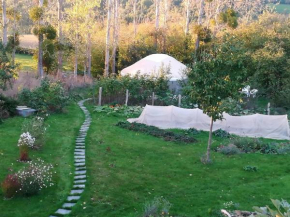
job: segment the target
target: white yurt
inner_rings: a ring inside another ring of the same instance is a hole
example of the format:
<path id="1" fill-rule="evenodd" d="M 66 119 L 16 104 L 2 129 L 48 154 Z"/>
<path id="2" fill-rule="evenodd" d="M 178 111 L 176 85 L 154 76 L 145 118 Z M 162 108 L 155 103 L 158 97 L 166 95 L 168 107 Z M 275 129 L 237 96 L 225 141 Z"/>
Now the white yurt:
<path id="1" fill-rule="evenodd" d="M 164 54 L 152 54 L 140 60 L 132 65 L 128 67 L 123 69 L 120 74 L 122 75 L 120 76 L 128 76 L 133 77 L 138 74 L 142 76 L 143 75 L 151 76 L 156 77 L 160 76 L 159 74 L 162 67 L 166 68 L 170 67 L 170 73 L 168 76 L 170 79 L 169 86 L 171 90 L 173 90 L 178 91 L 180 87 L 178 81 L 186 78 L 185 75 L 185 70 L 186 72 L 187 68 L 185 65 L 174 58 L 168 55 Z"/>

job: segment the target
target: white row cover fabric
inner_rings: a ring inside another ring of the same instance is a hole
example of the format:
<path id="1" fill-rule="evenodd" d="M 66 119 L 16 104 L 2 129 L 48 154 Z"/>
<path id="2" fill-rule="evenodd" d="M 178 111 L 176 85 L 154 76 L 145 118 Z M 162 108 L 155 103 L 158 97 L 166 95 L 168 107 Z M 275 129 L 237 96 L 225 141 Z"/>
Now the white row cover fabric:
<path id="1" fill-rule="evenodd" d="M 289 140 L 290 133 L 287 115 L 264 115 L 258 114 L 243 116 L 232 116 L 226 113 L 223 113 L 224 120 L 214 122 L 213 130 L 222 129 L 232 134 L 241 136 L 270 138 L 272 139 Z M 129 122 L 135 122 L 158 127 L 164 129 L 173 129 L 171 128 L 184 129 L 195 128 L 199 130 L 209 131 L 210 127 L 210 117 L 203 113 L 203 111 L 199 109 L 185 109 L 173 106 L 152 106 L 146 105 L 142 113 L 139 118 L 132 119 L 128 119 Z"/>
<path id="2" fill-rule="evenodd" d="M 130 66 L 126 68 L 121 71 L 121 76 L 125 76 L 129 75 L 131 77 L 135 76 L 138 72 L 141 75 L 145 75 L 157 77 L 159 76 L 159 71 L 162 66 L 166 68 L 170 66 L 170 72 L 171 74 L 169 76 L 171 81 L 174 81 L 184 79 L 184 72 L 187 68 L 186 66 L 174 58 L 168 55 L 164 54 L 152 54 L 142 59 Z"/>

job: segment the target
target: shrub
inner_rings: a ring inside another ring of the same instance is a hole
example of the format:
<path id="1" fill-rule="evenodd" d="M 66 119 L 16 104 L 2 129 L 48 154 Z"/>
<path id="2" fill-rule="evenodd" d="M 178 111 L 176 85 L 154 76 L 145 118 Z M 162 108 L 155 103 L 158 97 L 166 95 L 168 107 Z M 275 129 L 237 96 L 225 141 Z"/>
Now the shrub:
<path id="1" fill-rule="evenodd" d="M 10 116 L 14 116 L 16 113 L 16 108 L 19 103 L 18 101 L 12 98 L 4 96 L 5 95 L 0 94 L 0 101 L 2 101 L 3 102 L 2 107 L 2 109 L 6 110 L 8 115 Z M 0 117 L 1 119 L 1 115 Z"/>
<path id="2" fill-rule="evenodd" d="M 214 136 L 222 138 L 229 138 L 230 136 L 231 135 L 227 132 L 221 129 L 219 129 L 213 132 L 213 134 Z"/>
<path id="3" fill-rule="evenodd" d="M 38 110 L 38 111 L 43 113 L 52 112 L 50 113 L 58 112 L 62 112 L 64 108 L 68 103 L 69 98 L 66 94 L 64 89 L 62 86 L 61 82 L 55 82 L 51 81 L 47 78 L 46 78 L 41 81 L 41 86 L 33 90 L 25 89 L 18 95 L 19 101 L 28 106 Z"/>
<path id="4" fill-rule="evenodd" d="M 52 172 L 53 166 L 50 164 L 45 164 L 41 159 L 37 159 L 37 161 L 33 161 L 29 162 L 27 166 L 18 172 L 17 171 L 17 176 L 21 186 L 20 191 L 23 195 L 27 196 L 31 196 L 37 194 L 41 189 L 49 187 L 53 185 L 52 180 Z"/>
<path id="5" fill-rule="evenodd" d="M 275 200 L 271 199 L 272 202 L 274 206 L 274 209 L 271 209 L 269 206 L 265 207 L 253 207 L 253 208 L 257 214 L 257 216 L 262 217 L 290 217 L 290 204 L 286 201 L 282 199 L 281 201 L 277 200 Z"/>
<path id="6" fill-rule="evenodd" d="M 230 144 L 227 146 L 223 146 L 219 148 L 219 152 L 220 152 L 225 155 L 232 155 L 239 154 L 242 152 L 234 145 Z"/>
<path id="7" fill-rule="evenodd" d="M 252 166 L 248 165 L 242 168 L 246 171 L 253 172 L 257 172 L 258 170 L 259 169 L 255 166 Z"/>
<path id="8" fill-rule="evenodd" d="M 200 134 L 200 131 L 194 128 L 191 128 L 187 130 L 188 133 L 194 135 Z"/>
<path id="9" fill-rule="evenodd" d="M 124 106 L 117 104 L 116 105 L 104 106 L 95 106 L 95 107 L 94 111 L 100 113 L 105 113 L 108 115 L 115 115 L 128 117 L 133 116 L 139 116 L 143 110 L 143 107 L 139 106 Z"/>
<path id="10" fill-rule="evenodd" d="M 152 136 L 162 138 L 166 141 L 171 141 L 179 143 L 179 142 L 186 143 L 192 143 L 197 141 L 195 138 L 187 136 L 186 134 L 178 134 L 173 132 L 160 129 L 154 126 L 148 126 L 144 124 L 136 123 L 123 122 L 119 122 L 115 125 L 132 131 L 135 131 L 145 133 Z"/>
<path id="11" fill-rule="evenodd" d="M 232 141 L 233 144 L 244 152 L 246 153 L 255 152 L 259 150 L 260 150 L 261 146 L 262 146 L 262 142 L 258 139 L 253 139 L 245 137 L 240 137 L 238 138 L 234 138 Z"/>
<path id="12" fill-rule="evenodd" d="M 17 193 L 18 191 L 19 193 L 20 185 L 19 180 L 16 174 L 8 174 L 5 179 L 2 183 L 1 187 L 5 198 L 10 198 L 14 197 Z"/>
<path id="13" fill-rule="evenodd" d="M 167 216 L 172 205 L 171 204 L 171 203 L 162 197 L 155 197 L 152 202 L 149 202 L 145 203 L 143 217 L 156 217 Z"/>
<path id="14" fill-rule="evenodd" d="M 20 135 L 20 139 L 18 141 L 18 145 L 20 152 L 20 161 L 24 161 L 25 162 L 29 160 L 29 148 L 33 148 L 34 146 L 35 138 L 33 138 L 29 132 L 27 132 Z"/>
<path id="15" fill-rule="evenodd" d="M 47 126 L 45 125 L 44 118 L 37 116 L 31 119 L 27 119 L 23 122 L 22 131 L 25 132 L 29 132 L 31 135 L 35 140 L 33 147 L 30 148 L 39 148 L 44 144 L 45 140 L 45 133 Z"/>

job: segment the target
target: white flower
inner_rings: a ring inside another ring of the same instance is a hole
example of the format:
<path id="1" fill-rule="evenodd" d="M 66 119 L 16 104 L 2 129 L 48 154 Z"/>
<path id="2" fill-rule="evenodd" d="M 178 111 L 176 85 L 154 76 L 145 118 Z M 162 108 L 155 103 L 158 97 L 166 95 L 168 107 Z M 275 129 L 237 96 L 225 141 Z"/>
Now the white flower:
<path id="1" fill-rule="evenodd" d="M 20 135 L 20 139 L 18 141 L 18 145 L 19 147 L 25 145 L 27 145 L 29 147 L 33 147 L 35 141 L 35 137 L 34 139 L 29 132 L 25 132 L 27 133 L 23 133 Z"/>

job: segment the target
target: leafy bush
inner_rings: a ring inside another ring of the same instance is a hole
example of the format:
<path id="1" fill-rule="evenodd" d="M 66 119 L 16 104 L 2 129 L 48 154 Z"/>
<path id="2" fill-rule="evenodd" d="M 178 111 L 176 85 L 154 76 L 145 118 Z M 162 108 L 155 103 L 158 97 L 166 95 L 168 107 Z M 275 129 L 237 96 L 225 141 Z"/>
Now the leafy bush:
<path id="1" fill-rule="evenodd" d="M 30 148 L 39 148 L 44 144 L 45 138 L 45 132 L 47 127 L 44 121 L 44 118 L 37 116 L 30 119 L 26 119 L 23 123 L 22 130 L 22 132 L 29 132 L 31 135 L 35 140 L 33 147 Z"/>
<path id="2" fill-rule="evenodd" d="M 113 104 L 111 103 L 123 104 L 125 103 L 126 93 L 126 89 L 130 90 L 129 91 L 129 96 L 128 105 L 144 105 L 152 103 L 152 94 L 154 91 L 156 98 L 155 105 L 166 105 L 164 101 L 161 100 L 165 97 L 169 91 L 168 83 L 168 79 L 164 76 L 160 76 L 159 78 L 150 77 L 146 76 L 138 76 L 138 75 L 133 78 L 127 76 L 123 77 L 111 78 L 103 78 L 96 82 L 95 87 L 95 96 L 98 96 L 99 92 L 99 88 L 102 87 L 102 104 Z"/>
<path id="3" fill-rule="evenodd" d="M 21 93 L 19 94 L 18 98 L 20 102 L 32 108 L 36 109 L 40 112 L 44 113 L 51 112 L 51 113 L 58 112 L 62 112 L 65 106 L 68 104 L 69 98 L 66 94 L 64 89 L 62 86 L 61 82 L 55 82 L 51 81 L 47 78 L 46 78 L 41 81 L 41 86 L 32 90 L 27 89 L 23 89 Z"/>
<path id="4" fill-rule="evenodd" d="M 53 185 L 52 178 L 52 172 L 53 166 L 50 164 L 45 164 L 43 160 L 37 159 L 37 161 L 33 162 L 35 161 L 28 162 L 28 165 L 23 169 L 17 172 L 17 176 L 20 184 L 21 186 L 20 191 L 23 195 L 27 196 L 31 196 L 37 194 L 41 189 L 49 187 Z"/>
<path id="5" fill-rule="evenodd" d="M 257 172 L 258 170 L 259 169 L 255 166 L 252 166 L 248 165 L 242 168 L 246 171 L 253 172 Z"/>
<path id="6" fill-rule="evenodd" d="M 162 138 L 166 141 L 171 141 L 179 143 L 179 142 L 186 143 L 192 143 L 197 141 L 195 138 L 187 136 L 188 135 L 178 134 L 173 132 L 160 129 L 154 126 L 148 126 L 144 124 L 136 123 L 122 122 L 120 122 L 116 124 L 116 126 L 133 131 L 135 131 L 145 133 L 152 136 Z"/>
<path id="7" fill-rule="evenodd" d="M 115 115 L 127 117 L 135 116 L 139 116 L 143 110 L 144 109 L 140 106 L 126 106 L 118 105 L 118 104 L 114 106 L 113 105 L 107 106 L 95 106 L 95 107 L 94 111 L 98 113 L 105 113 L 108 115 Z"/>
<path id="8" fill-rule="evenodd" d="M 34 146 L 35 138 L 33 138 L 29 132 L 27 132 L 20 135 L 20 139 L 18 141 L 18 145 L 20 152 L 20 161 L 25 162 L 30 160 L 29 157 L 29 148 L 33 148 Z"/>
<path id="9" fill-rule="evenodd" d="M 172 205 L 171 204 L 171 203 L 162 197 L 155 197 L 152 202 L 149 202 L 145 203 L 144 209 L 144 213 L 143 213 L 142 217 L 158 217 L 169 216 L 169 211 Z"/>
<path id="10" fill-rule="evenodd" d="M 16 113 L 16 108 L 19 103 L 18 101 L 12 98 L 4 96 L 3 94 L 0 94 L 0 101 L 3 101 L 2 108 L 3 109 L 7 111 L 9 115 L 10 116 L 14 116 Z M 0 117 L 1 119 L 1 115 Z"/>
<path id="11" fill-rule="evenodd" d="M 191 128 L 187 130 L 188 133 L 194 135 L 200 134 L 200 131 L 194 128 Z"/>
<path id="12" fill-rule="evenodd" d="M 261 140 L 257 139 L 253 139 L 245 137 L 241 137 L 232 139 L 233 144 L 244 152 L 246 153 L 255 152 L 261 149 L 262 144 Z"/>
<path id="13" fill-rule="evenodd" d="M 281 201 L 271 199 L 272 202 L 274 206 L 274 209 L 270 208 L 269 206 L 265 207 L 253 207 L 253 208 L 257 214 L 255 216 L 260 217 L 290 217 L 290 204 L 286 201 L 282 199 Z M 252 214 L 250 217 L 254 217 Z"/>
<path id="14" fill-rule="evenodd" d="M 5 198 L 11 198 L 16 195 L 20 188 L 20 184 L 18 178 L 18 176 L 14 174 L 8 174 L 5 179 L 2 183 L 1 187 Z"/>
<path id="15" fill-rule="evenodd" d="M 231 135 L 227 132 L 221 129 L 219 129 L 213 132 L 213 134 L 214 136 L 222 138 L 229 138 L 230 136 Z"/>
<path id="16" fill-rule="evenodd" d="M 241 153 L 240 149 L 239 149 L 234 145 L 231 144 L 227 146 L 223 146 L 219 148 L 219 152 L 220 152 L 225 155 L 232 155 L 239 154 Z"/>

